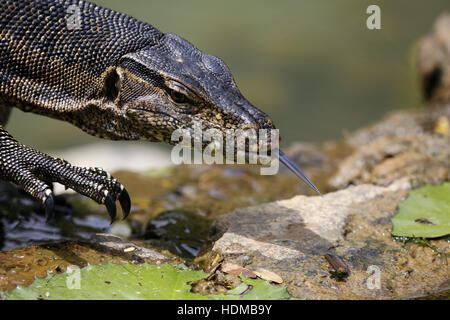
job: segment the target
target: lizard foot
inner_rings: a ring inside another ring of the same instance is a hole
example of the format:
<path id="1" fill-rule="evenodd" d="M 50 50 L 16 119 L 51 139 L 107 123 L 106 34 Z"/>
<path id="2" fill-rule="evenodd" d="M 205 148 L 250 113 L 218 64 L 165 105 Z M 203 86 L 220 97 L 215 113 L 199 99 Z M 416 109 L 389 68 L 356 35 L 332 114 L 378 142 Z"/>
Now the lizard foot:
<path id="1" fill-rule="evenodd" d="M 15 183 L 44 204 L 47 221 L 53 217 L 54 205 L 54 195 L 50 183 L 57 182 L 71 189 L 92 199 L 100 204 L 105 204 L 112 223 L 116 217 L 116 206 L 115 201 L 119 200 L 123 213 L 124 220 L 129 214 L 131 205 L 130 198 L 126 189 L 114 178 L 108 173 L 100 168 L 86 168 L 73 166 L 65 160 L 49 156 L 33 149 L 22 145 L 9 136 L 0 136 L 0 178 Z"/>

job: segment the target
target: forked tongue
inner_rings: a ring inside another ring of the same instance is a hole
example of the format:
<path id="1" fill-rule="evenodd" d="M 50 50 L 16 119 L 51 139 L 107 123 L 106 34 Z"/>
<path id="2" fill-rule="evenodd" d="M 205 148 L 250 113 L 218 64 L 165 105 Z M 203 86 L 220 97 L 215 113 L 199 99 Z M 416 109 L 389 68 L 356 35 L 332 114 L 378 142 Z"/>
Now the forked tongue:
<path id="1" fill-rule="evenodd" d="M 320 192 L 317 188 L 309 179 L 303 172 L 300 168 L 298 168 L 296 164 L 290 159 L 280 150 L 279 151 L 279 158 L 282 163 L 288 168 L 306 184 L 313 190 L 317 193 L 322 196 Z"/>

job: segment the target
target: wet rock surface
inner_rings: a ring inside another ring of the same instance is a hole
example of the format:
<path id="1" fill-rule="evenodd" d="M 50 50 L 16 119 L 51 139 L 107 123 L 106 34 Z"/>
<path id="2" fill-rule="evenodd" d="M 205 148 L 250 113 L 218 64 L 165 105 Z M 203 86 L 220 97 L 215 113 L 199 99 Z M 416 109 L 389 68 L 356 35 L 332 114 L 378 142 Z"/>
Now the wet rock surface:
<path id="1" fill-rule="evenodd" d="M 141 242 L 132 242 L 124 240 L 116 236 L 105 234 L 96 234 L 88 241 L 67 241 L 50 243 L 43 245 L 32 245 L 10 250 L 0 251 L 0 291 L 8 291 L 13 289 L 17 286 L 28 286 L 37 278 L 44 278 L 49 274 L 53 274 L 65 272 L 69 266 L 85 267 L 89 264 L 94 265 L 100 265 L 110 263 L 149 263 L 158 264 L 166 262 L 171 263 L 180 263 L 181 259 L 174 256 L 167 252 L 159 252 L 151 248 L 147 248 L 145 244 Z"/>
<path id="2" fill-rule="evenodd" d="M 223 257 L 222 264 L 233 263 L 254 272 L 278 275 L 294 297 L 314 299 L 361 299 L 410 298 L 426 296 L 449 289 L 450 269 L 444 262 L 449 250 L 449 238 L 407 243 L 394 240 L 391 235 L 391 218 L 396 212 L 398 203 L 406 197 L 408 190 L 426 184 L 439 184 L 450 179 L 450 134 L 444 123 L 450 119 L 450 104 L 416 111 L 397 112 L 376 124 L 360 130 L 342 140 L 317 144 L 297 143 L 286 151 L 325 194 L 323 198 L 312 195 L 306 186 L 284 168 L 275 176 L 260 176 L 258 168 L 247 166 L 181 166 L 138 173 L 118 171 L 113 174 L 128 188 L 132 201 L 131 214 L 127 220 L 109 225 L 105 208 L 78 194 L 58 195 L 55 220 L 47 225 L 41 205 L 7 182 L 0 184 L 0 278 L 0 290 L 9 290 L 18 285 L 28 285 L 36 277 L 45 277 L 48 272 L 62 272 L 70 265 L 102 264 L 110 262 L 139 263 L 184 262 L 207 271 L 217 252 Z M 200 281 L 196 288 L 201 292 L 220 292 L 224 285 L 218 276 L 212 280 Z M 380 271 L 380 288 L 368 280 L 373 273 Z M 330 257 L 336 260 L 334 265 L 330 265 Z"/>
<path id="3" fill-rule="evenodd" d="M 441 121 L 450 121 L 450 103 L 439 108 L 412 112 L 399 112 L 376 124 L 358 131 L 350 137 L 346 139 L 346 143 L 354 150 L 340 162 L 338 169 L 328 182 L 331 188 L 340 189 L 352 184 L 370 183 L 380 185 L 386 185 L 399 178 L 406 177 L 416 180 L 414 185 L 433 184 L 440 184 L 450 179 L 450 131 L 440 131 L 438 125 Z"/>
<path id="4" fill-rule="evenodd" d="M 397 112 L 373 125 L 359 130 L 340 141 L 332 141 L 317 145 L 299 143 L 292 146 L 287 152 L 302 167 L 308 171 L 327 194 L 323 198 L 298 196 L 290 199 L 248 208 L 238 209 L 217 219 L 213 226 L 214 233 L 212 250 L 222 255 L 225 263 L 234 263 L 251 270 L 263 268 L 280 275 L 292 295 L 299 298 L 318 299 L 404 299 L 431 296 L 448 299 L 450 295 L 450 269 L 448 265 L 449 237 L 438 239 L 402 241 L 391 236 L 391 218 L 397 211 L 398 203 L 406 197 L 409 190 L 427 184 L 437 185 L 450 180 L 450 132 L 447 125 L 450 119 L 450 104 L 441 104 L 427 109 Z M 332 265 L 326 255 L 336 257 L 340 261 Z M 378 287 L 375 276 L 380 275 Z"/>
<path id="5" fill-rule="evenodd" d="M 46 223 L 43 209 L 39 203 L 9 183 L 0 182 L 0 247 L 0 290 L 11 290 L 17 285 L 28 285 L 37 277 L 45 277 L 48 272 L 64 272 L 69 265 L 76 265 L 82 267 L 91 264 L 121 263 L 166 262 L 178 263 L 192 260 L 198 253 L 208 238 L 210 225 L 216 216 L 230 211 L 236 208 L 290 197 L 298 193 L 308 192 L 306 188 L 290 175 L 270 176 L 260 176 L 256 168 L 238 166 L 223 167 L 199 166 L 197 167 L 182 167 L 138 173 L 120 171 L 113 174 L 128 188 L 132 201 L 132 210 L 128 219 L 110 224 L 104 207 L 85 197 L 75 194 L 65 194 L 57 197 L 56 218 L 49 223 Z M 44 257 L 44 261 L 37 263 Z"/>
<path id="6" fill-rule="evenodd" d="M 99 232 L 103 232 L 109 228 L 109 223 L 107 217 L 103 215 L 93 215 L 82 206 L 76 207 L 70 206 L 70 201 L 74 196 L 57 196 L 55 199 L 55 211 L 57 215 L 57 219 L 50 223 L 46 223 L 43 206 L 32 198 L 11 184 L 0 180 L 0 249 L 6 250 L 27 245 L 35 245 L 44 244 L 51 242 L 64 241 L 74 239 L 88 240 L 92 234 Z"/>
<path id="7" fill-rule="evenodd" d="M 299 196 L 289 199 L 253 207 L 237 209 L 232 212 L 217 219 L 214 225 L 218 238 L 211 249 L 220 254 L 226 263 L 235 263 L 253 271 L 261 267 L 281 276 L 291 295 L 298 298 L 317 299 L 378 299 L 409 298 L 428 295 L 433 292 L 449 288 L 450 269 L 443 252 L 448 252 L 450 245 L 448 241 L 443 239 L 433 241 L 434 248 L 424 247 L 417 244 L 405 244 L 392 238 L 390 234 L 391 228 L 390 219 L 395 213 L 398 202 L 405 198 L 412 185 L 407 179 L 397 180 L 388 187 L 362 185 L 327 194 L 322 197 L 311 197 Z M 326 253 L 340 257 L 348 271 L 348 275 L 340 279 L 335 276 L 336 271 L 325 258 Z M 376 281 L 379 273 L 379 287 Z"/>
<path id="8" fill-rule="evenodd" d="M 315 299 L 375 299 L 424 297 L 449 288 L 450 271 L 445 262 L 449 249 L 449 238 L 407 243 L 394 240 L 391 235 L 391 218 L 396 212 L 398 203 L 406 197 L 408 190 L 427 183 L 438 184 L 450 180 L 450 134 L 441 123 L 450 117 L 450 104 L 417 111 L 398 111 L 376 124 L 360 130 L 342 140 L 317 144 L 297 143 L 286 151 L 305 171 L 325 195 L 321 197 L 313 196 L 305 185 L 284 168 L 275 176 L 260 176 L 258 168 L 247 166 L 183 166 L 138 173 L 118 171 L 113 174 L 128 188 L 132 201 L 132 211 L 127 221 L 117 222 L 110 227 L 105 208 L 80 195 L 68 194 L 58 196 L 55 220 L 47 225 L 41 205 L 9 183 L 0 184 L 0 277 L 0 290 L 9 290 L 18 285 L 29 285 L 35 277 L 45 277 L 48 272 L 63 272 L 70 265 L 104 264 L 109 262 L 138 263 L 185 262 L 207 271 L 217 252 L 223 257 L 222 264 L 233 263 L 253 272 L 260 270 L 280 276 L 293 297 Z M 220 292 L 224 285 L 218 276 L 211 280 L 200 281 L 195 288 L 202 292 Z M 380 289 L 369 278 L 378 270 L 380 275 Z M 332 266 L 326 256 L 336 259 L 337 265 Z M 343 267 L 348 273 L 337 270 L 342 261 Z M 448 297 L 448 293 L 437 293 L 441 297 Z M 238 275 L 226 276 L 235 279 Z"/>
<path id="9" fill-rule="evenodd" d="M 157 247 L 163 247 L 185 259 L 189 259 L 197 256 L 201 247 L 205 244 L 205 235 L 208 234 L 210 223 L 204 219 L 199 219 L 187 212 L 176 210 L 170 210 L 162 213 L 148 223 L 143 237 L 147 242 L 152 244 Z"/>

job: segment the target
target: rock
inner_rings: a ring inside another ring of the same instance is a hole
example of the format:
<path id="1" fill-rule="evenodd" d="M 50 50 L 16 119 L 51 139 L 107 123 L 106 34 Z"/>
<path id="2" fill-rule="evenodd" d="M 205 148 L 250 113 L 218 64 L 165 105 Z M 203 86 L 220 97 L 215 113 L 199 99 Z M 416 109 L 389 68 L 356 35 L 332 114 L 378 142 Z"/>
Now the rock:
<path id="1" fill-rule="evenodd" d="M 236 210 L 217 219 L 214 226 L 218 237 L 213 246 L 212 250 L 219 253 L 227 264 L 242 262 L 241 256 L 250 257 L 244 267 L 251 270 L 266 269 L 280 276 L 291 295 L 298 298 L 317 299 L 381 299 L 404 298 L 425 295 L 448 284 L 450 272 L 449 267 L 436 257 L 436 252 L 431 248 L 413 244 L 406 244 L 392 239 L 390 219 L 394 214 L 398 203 L 405 198 L 412 185 L 408 179 L 400 179 L 385 187 L 370 185 L 362 185 L 327 194 L 322 197 L 297 196 L 291 199 Z M 332 269 L 325 258 L 325 254 L 338 255 L 349 268 L 348 276 L 343 280 L 339 281 L 332 276 Z M 443 240 L 435 240 L 433 245 L 443 251 L 448 250 L 450 245 Z M 380 286 L 371 280 L 379 274 Z"/>
<path id="2" fill-rule="evenodd" d="M 377 140 L 381 138 L 398 138 L 406 136 L 416 136 L 431 135 L 435 133 L 433 127 L 440 121 L 442 117 L 450 118 L 450 103 L 437 108 L 422 109 L 418 110 L 398 111 L 389 115 L 384 119 L 370 126 L 364 127 L 347 136 L 345 142 L 352 148 L 356 149 Z"/>
<path id="3" fill-rule="evenodd" d="M 441 108 L 430 111 L 426 110 L 419 112 L 399 112 L 376 124 L 367 128 L 360 129 L 351 136 L 346 139 L 347 144 L 353 148 L 353 152 L 340 161 L 337 171 L 329 180 L 330 186 L 335 189 L 341 189 L 351 184 L 356 184 L 370 183 L 378 185 L 386 185 L 400 178 L 408 178 L 415 181 L 416 186 L 426 184 L 440 184 L 450 179 L 450 136 L 441 134 L 435 131 L 436 124 L 443 121 L 442 119 L 450 119 L 450 104 Z"/>
<path id="4" fill-rule="evenodd" d="M 345 188 L 350 185 L 368 184 L 387 185 L 398 179 L 407 178 L 413 181 L 415 186 L 426 184 L 440 184 L 450 179 L 450 135 L 447 130 L 450 122 L 450 104 L 419 110 L 398 111 L 388 116 L 374 125 L 362 128 L 351 134 L 347 134 L 342 140 L 330 141 L 320 144 L 296 143 L 286 150 L 288 155 L 302 168 L 323 193 Z M 285 168 L 281 167 L 281 173 Z"/>
<path id="5" fill-rule="evenodd" d="M 90 265 L 100 265 L 110 263 L 151 263 L 156 264 L 168 262 L 177 264 L 181 262 L 181 259 L 175 257 L 167 252 L 159 252 L 138 241 L 132 242 L 110 234 L 96 234 L 88 241 L 69 241 L 52 243 L 40 245 L 32 245 L 12 250 L 8 250 L 0 251 L 0 291 L 8 291 L 14 289 L 17 285 L 24 286 L 30 285 L 35 279 L 35 277 L 42 278 L 46 277 L 50 273 L 58 273 L 65 272 L 69 267 L 74 266 L 81 268 Z"/>
<path id="6" fill-rule="evenodd" d="M 166 262 L 170 259 L 166 256 L 160 253 L 155 250 L 142 247 L 130 241 L 123 239 L 118 236 L 110 234 L 97 234 L 92 237 L 92 245 L 101 251 L 114 253 L 120 256 L 128 253 L 132 253 L 134 260 L 137 260 L 137 262 L 141 262 L 147 259 L 154 260 L 152 261 Z"/>

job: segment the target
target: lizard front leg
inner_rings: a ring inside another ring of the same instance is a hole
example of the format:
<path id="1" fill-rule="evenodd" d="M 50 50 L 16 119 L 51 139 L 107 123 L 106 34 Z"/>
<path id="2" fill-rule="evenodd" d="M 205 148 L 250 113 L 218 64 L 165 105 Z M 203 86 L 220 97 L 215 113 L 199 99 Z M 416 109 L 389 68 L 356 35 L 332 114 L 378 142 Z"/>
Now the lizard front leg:
<path id="1" fill-rule="evenodd" d="M 85 168 L 73 166 L 63 159 L 55 158 L 25 146 L 17 141 L 0 125 L 0 179 L 11 181 L 21 187 L 28 193 L 40 201 L 44 204 L 47 221 L 52 218 L 54 207 L 54 198 L 52 188 L 47 184 L 50 182 L 57 182 L 82 194 L 94 200 L 100 204 L 105 204 L 112 223 L 116 216 L 116 207 L 115 202 L 118 198 L 124 214 L 124 219 L 129 215 L 131 203 L 128 193 L 122 185 L 108 173 L 99 168 Z"/>

